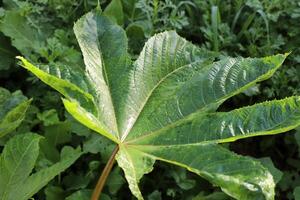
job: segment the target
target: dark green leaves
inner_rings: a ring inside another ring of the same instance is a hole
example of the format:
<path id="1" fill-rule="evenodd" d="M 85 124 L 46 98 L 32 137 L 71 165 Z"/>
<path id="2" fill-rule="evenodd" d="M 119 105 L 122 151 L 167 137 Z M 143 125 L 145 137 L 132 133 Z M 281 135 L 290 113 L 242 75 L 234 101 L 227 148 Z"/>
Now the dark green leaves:
<path id="1" fill-rule="evenodd" d="M 0 87 L 0 137 L 2 137 L 14 130 L 20 125 L 23 120 L 25 116 L 26 111 L 28 108 L 30 104 L 31 100 L 27 100 L 27 98 L 26 97 L 22 95 L 20 91 L 17 91 L 11 94 L 8 90 L 5 89 Z"/>
<path id="2" fill-rule="evenodd" d="M 31 174 L 38 156 L 39 154 L 39 141 L 41 140 L 41 136 L 34 134 L 30 134 L 17 135 L 9 141 L 6 145 L 0 157 L 0 198 L 4 200 L 26 200 L 33 196 L 37 192 L 43 187 L 52 179 L 71 165 L 81 154 L 80 149 L 75 150 L 70 147 L 65 147 L 62 151 L 61 156 L 61 160 L 55 164 L 47 168 L 45 168 L 33 174 Z"/>
<path id="3" fill-rule="evenodd" d="M 46 67 L 36 67 L 21 57 L 24 67 L 65 96 L 63 101 L 66 108 L 71 115 L 83 124 L 112 140 L 120 146 L 117 158 L 118 163 L 124 171 L 132 193 L 139 199 L 143 198 L 138 186 L 139 182 L 143 175 L 151 171 L 156 160 L 168 162 L 185 168 L 199 175 L 220 187 L 226 193 L 234 198 L 243 200 L 262 199 L 270 200 L 274 199 L 274 180 L 270 172 L 259 162 L 248 157 L 241 157 L 221 147 L 216 143 L 230 142 L 242 138 L 260 135 L 275 134 L 290 130 L 299 125 L 300 121 L 300 108 L 299 97 L 291 97 L 286 99 L 267 102 L 226 112 L 217 112 L 217 108 L 226 100 L 250 88 L 258 83 L 271 77 L 284 61 L 288 54 L 282 54 L 260 58 L 230 58 L 226 57 L 216 61 L 214 54 L 199 48 L 181 37 L 175 31 L 169 31 L 157 34 L 147 41 L 138 59 L 132 62 L 127 51 L 127 38 L 124 30 L 101 14 L 100 10 L 95 10 L 82 17 L 75 25 L 74 30 L 83 54 L 85 65 L 85 72 L 81 72 L 74 68 L 77 74 L 71 73 L 67 76 L 62 76 L 64 70 L 73 71 L 71 67 L 59 67 L 52 70 Z"/>
<path id="4" fill-rule="evenodd" d="M 11 45 L 8 39 L 1 33 L 0 34 L 0 70 L 4 70 L 8 69 L 13 62 L 14 62 L 14 58 L 16 53 L 14 48 Z"/>

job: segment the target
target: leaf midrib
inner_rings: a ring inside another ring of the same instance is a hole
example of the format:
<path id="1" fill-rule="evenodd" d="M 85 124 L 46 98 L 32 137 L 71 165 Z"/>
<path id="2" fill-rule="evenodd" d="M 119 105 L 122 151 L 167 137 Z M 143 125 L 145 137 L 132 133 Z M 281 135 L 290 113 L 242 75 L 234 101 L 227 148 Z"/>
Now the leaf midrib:
<path id="1" fill-rule="evenodd" d="M 111 92 L 110 82 L 108 77 L 109 77 L 107 73 L 106 64 L 105 59 L 104 61 L 102 53 L 100 50 L 99 53 L 102 61 L 103 67 L 103 71 L 104 77 L 103 77 L 108 89 L 108 92 L 111 103 L 113 115 L 114 124 L 117 137 L 118 141 L 120 138 L 119 129 L 116 116 L 116 111 L 114 103 Z M 99 40 L 99 28 L 100 27 L 96 26 L 97 30 L 97 46 L 101 47 L 98 49 L 102 49 L 101 44 Z M 98 24 L 98 20 L 94 20 L 96 21 L 96 24 Z M 110 134 L 114 135 L 113 133 Z"/>
<path id="2" fill-rule="evenodd" d="M 221 103 L 225 100 L 240 93 L 250 87 L 256 84 L 256 83 L 264 80 L 271 76 L 278 68 L 281 64 L 278 64 L 278 65 L 271 69 L 266 72 L 252 81 L 242 87 L 239 88 L 233 92 L 226 95 L 219 99 L 218 101 L 210 103 L 196 111 L 190 114 L 185 117 L 178 120 L 172 123 L 158 129 L 154 131 L 148 132 L 148 134 L 143 134 L 140 136 L 131 140 L 125 142 L 128 144 L 134 143 L 146 137 L 150 136 L 154 134 L 159 134 L 161 131 L 169 129 L 174 127 L 187 120 L 191 120 L 189 119 L 192 118 L 196 115 L 196 116 L 202 113 L 200 112 L 206 109 L 204 108 L 206 108 L 211 105 L 217 105 Z"/>
<path id="3" fill-rule="evenodd" d="M 236 141 L 236 140 L 250 137 L 266 135 L 274 135 L 279 133 L 288 131 L 297 127 L 300 125 L 300 122 L 289 126 L 281 127 L 280 126 L 291 119 L 292 118 L 296 116 L 297 109 L 293 110 L 289 115 L 290 116 L 286 118 L 278 123 L 276 123 L 272 126 L 262 131 L 255 131 L 251 133 L 244 134 L 225 138 L 221 139 L 217 139 L 198 142 L 186 144 L 180 144 L 172 145 L 168 144 L 164 145 L 141 144 L 139 144 L 131 143 L 152 135 L 153 134 L 158 134 L 162 131 L 164 131 L 164 128 L 162 128 L 149 134 L 143 136 L 127 142 L 129 144 L 135 146 L 149 146 L 158 147 L 179 146 L 189 146 L 216 143 L 224 143 Z M 218 114 L 227 113 L 225 112 L 217 112 L 213 113 L 210 114 Z M 283 101 L 281 100 L 274 100 L 277 102 L 275 103 Z M 244 107 L 241 108 L 234 110 L 237 111 L 244 108 Z M 169 127 L 165 129 L 167 130 L 173 127 Z M 205 113 L 201 116 L 203 116 L 208 113 Z M 274 129 L 275 127 L 279 127 L 275 130 Z M 185 119 L 188 120 L 193 120 L 191 119 Z M 259 104 L 263 104 L 265 103 L 261 103 Z M 181 122 L 184 123 L 184 121 Z M 175 126 L 179 124 L 174 125 Z M 251 106 L 246 106 L 249 107 Z"/>
<path id="4" fill-rule="evenodd" d="M 181 167 L 187 169 L 187 170 L 197 174 L 200 176 L 206 175 L 211 173 L 205 172 L 208 171 L 203 168 L 204 169 L 199 169 L 192 167 L 189 165 L 175 161 L 166 159 L 161 156 L 157 156 L 150 153 L 144 151 L 137 146 L 135 145 L 128 145 L 127 149 L 128 148 L 131 148 L 137 151 L 141 154 L 145 156 L 155 160 L 159 160 L 164 162 L 176 165 Z M 218 144 L 213 143 L 211 144 L 206 144 L 208 145 L 213 145 L 211 146 L 218 145 Z M 217 163 L 220 161 L 217 161 L 211 164 L 209 165 L 214 165 L 212 164 Z M 236 156 L 233 152 L 229 152 L 231 153 L 235 156 Z M 238 170 L 238 173 L 239 172 L 244 170 Z M 236 160 L 234 159 L 229 159 L 232 160 Z M 234 172 L 234 171 L 231 171 L 231 173 Z M 227 162 L 229 161 L 227 160 L 226 160 Z M 226 174 L 227 175 L 230 173 Z M 204 145 L 206 145 L 205 143 Z M 223 160 L 222 162 L 224 162 Z M 208 164 L 207 166 L 209 166 Z"/>
<path id="5" fill-rule="evenodd" d="M 70 163 L 68 162 L 74 160 L 74 158 L 79 157 L 83 154 L 82 153 L 78 155 L 73 155 L 70 157 L 62 161 L 63 160 L 61 160 L 53 165 L 47 168 L 42 169 L 42 170 L 35 173 L 28 177 L 28 178 L 25 183 L 29 182 L 27 181 L 32 181 L 31 179 L 36 177 L 40 174 L 51 169 L 53 169 L 59 171 L 63 168 L 65 168 L 66 163 Z M 43 184 L 47 184 L 48 180 L 43 180 L 46 182 L 42 182 L 39 184 L 35 184 L 35 187 L 31 187 L 31 190 L 29 191 L 25 191 L 23 195 L 23 197 L 29 198 L 34 195 L 39 187 Z M 50 177 L 54 177 L 58 175 L 57 173 L 56 175 Z M 53 175 L 52 173 L 51 175 Z"/>
<path id="6" fill-rule="evenodd" d="M 17 33 L 18 33 L 18 36 L 22 38 L 24 38 L 22 39 L 28 42 L 28 44 L 32 44 L 32 41 L 29 39 L 22 33 L 11 24 L 8 26 Z"/>
<path id="7" fill-rule="evenodd" d="M 21 165 L 22 161 L 29 150 L 35 141 L 36 140 L 32 140 L 28 146 L 27 146 L 25 151 L 23 153 L 17 165 L 14 169 L 12 175 L 10 176 L 5 188 L 3 195 L 1 199 L 1 200 L 5 200 L 8 192 L 8 190 L 10 186 L 12 179 L 12 178 L 15 174 L 20 165 Z"/>

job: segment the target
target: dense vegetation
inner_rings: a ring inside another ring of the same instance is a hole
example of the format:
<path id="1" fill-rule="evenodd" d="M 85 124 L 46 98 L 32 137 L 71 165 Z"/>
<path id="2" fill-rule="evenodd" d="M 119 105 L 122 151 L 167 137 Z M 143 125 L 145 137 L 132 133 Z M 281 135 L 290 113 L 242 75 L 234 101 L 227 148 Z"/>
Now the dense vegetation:
<path id="1" fill-rule="evenodd" d="M 64 66 L 70 66 L 74 68 L 82 68 L 84 64 L 73 30 L 74 22 L 97 6 L 97 1 L 91 0 L 74 1 L 70 0 L 31 0 L 2 0 L 0 6 L 0 86 L 4 88 L 0 90 L 0 142 L 3 158 L 16 151 L 14 145 L 23 148 L 27 146 L 28 138 L 32 138 L 32 147 L 35 153 L 27 170 L 28 176 L 32 171 L 37 174 L 52 167 L 57 168 L 56 173 L 46 178 L 50 179 L 58 174 L 55 178 L 40 190 L 33 198 L 37 199 L 89 199 L 98 178 L 114 147 L 113 143 L 81 125 L 66 112 L 62 105 L 60 95 L 19 66 L 14 56 L 22 55 L 32 62 L 54 69 Z M 267 0 L 211 1 L 201 0 L 185 1 L 167 0 L 163 1 L 131 0 L 127 1 L 99 1 L 104 13 L 125 29 L 129 42 L 129 53 L 132 58 L 137 58 L 146 41 L 156 33 L 168 30 L 176 30 L 178 34 L 197 45 L 214 57 L 221 60 L 229 56 L 262 57 L 282 53 L 291 52 L 282 66 L 270 80 L 256 84 L 241 94 L 225 101 L 218 111 L 227 111 L 266 100 L 277 99 L 299 94 L 300 72 L 299 68 L 300 58 L 299 46 L 300 42 L 300 4 L 295 0 Z M 279 135 L 244 139 L 224 146 L 239 154 L 251 156 L 257 159 L 271 171 L 277 184 L 276 191 L 276 199 L 295 199 L 300 198 L 300 170 L 299 158 L 300 154 L 300 136 L 295 130 Z M 140 187 L 146 199 L 232 199 L 218 188 L 201 178 L 183 169 L 160 162 L 156 162 L 154 170 L 141 180 Z M 133 198 L 130 192 L 122 170 L 116 165 L 109 177 L 101 199 L 128 199 Z M 13 131 L 23 119 L 22 124 L 13 132 L 2 125 L 7 123 L 3 117 L 17 109 L 22 109 L 21 115 L 15 116 L 11 125 Z M 38 191 L 29 191 L 23 190 L 24 194 L 33 194 Z M 25 173 L 23 177 L 33 183 L 34 178 L 28 178 Z M 65 171 L 61 172 L 75 161 L 75 163 Z M 4 177 L 0 182 L 0 186 L 4 185 Z M 81 154 L 80 148 L 85 155 L 78 158 Z M 23 116 L 27 109 L 26 117 Z"/>

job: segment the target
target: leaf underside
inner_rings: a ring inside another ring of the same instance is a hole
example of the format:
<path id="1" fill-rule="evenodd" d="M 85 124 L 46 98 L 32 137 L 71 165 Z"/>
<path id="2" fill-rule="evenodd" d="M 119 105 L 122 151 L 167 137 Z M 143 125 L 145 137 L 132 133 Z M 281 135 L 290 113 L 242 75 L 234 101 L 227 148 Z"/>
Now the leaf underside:
<path id="1" fill-rule="evenodd" d="M 26 59 L 20 57 L 23 66 L 62 94 L 65 108 L 81 123 L 117 143 L 120 148 L 117 158 L 118 163 L 123 169 L 131 191 L 139 199 L 143 199 L 138 184 L 143 175 L 151 171 L 155 160 L 165 161 L 185 168 L 199 175 L 220 187 L 227 194 L 237 199 L 274 199 L 274 190 L 275 184 L 271 173 L 257 161 L 248 157 L 239 156 L 218 145 L 218 143 L 230 142 L 235 140 L 254 136 L 281 133 L 292 129 L 300 124 L 300 98 L 296 96 L 280 100 L 271 101 L 226 112 L 218 112 L 217 108 L 227 99 L 248 89 L 257 83 L 271 77 L 284 61 L 288 54 L 282 54 L 260 58 L 224 58 L 216 61 L 213 53 L 201 49 L 179 36 L 173 30 L 157 34 L 150 38 L 144 47 L 137 60 L 132 61 L 127 51 L 127 38 L 124 30 L 104 16 L 99 11 L 95 10 L 82 17 L 75 25 L 74 30 L 83 54 L 85 65 L 85 73 L 68 68 L 73 73 L 80 74 L 78 80 L 71 76 L 64 75 L 65 67 L 53 69 L 32 65 Z"/>

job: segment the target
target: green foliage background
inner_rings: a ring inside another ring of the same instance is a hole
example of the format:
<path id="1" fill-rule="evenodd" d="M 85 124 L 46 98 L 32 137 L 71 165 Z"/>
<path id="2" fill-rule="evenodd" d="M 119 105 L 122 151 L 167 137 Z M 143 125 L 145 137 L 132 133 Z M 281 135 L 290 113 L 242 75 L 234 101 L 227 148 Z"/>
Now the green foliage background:
<path id="1" fill-rule="evenodd" d="M 14 136 L 28 132 L 34 132 L 46 137 L 40 144 L 39 155 L 34 169 L 38 170 L 52 165 L 60 160 L 60 152 L 64 146 L 81 147 L 86 154 L 76 161 L 72 167 L 51 181 L 48 185 L 35 195 L 35 199 L 59 200 L 64 199 L 72 200 L 89 199 L 91 191 L 113 148 L 110 142 L 79 124 L 66 112 L 61 103 L 60 97 L 57 93 L 24 70 L 17 65 L 15 56 L 21 54 L 35 62 L 47 64 L 52 67 L 65 64 L 79 67 L 83 67 L 82 57 L 72 29 L 74 22 L 84 14 L 97 6 L 97 0 L 26 0 L 1 0 L 0 5 L 0 86 L 5 88 L 12 92 L 20 89 L 25 96 L 34 99 L 21 126 L 15 131 L 0 140 L 0 152 L 8 140 Z M 129 39 L 131 53 L 134 57 L 142 49 L 144 41 L 155 33 L 165 30 L 175 30 L 182 36 L 202 47 L 213 51 L 220 57 L 228 55 L 232 56 L 259 57 L 279 53 L 292 52 L 283 66 L 271 79 L 226 102 L 220 110 L 227 110 L 265 100 L 300 94 L 300 3 L 296 0 L 188 0 L 184 1 L 174 0 L 121 0 L 107 7 L 110 1 L 103 0 L 99 2 L 107 15 L 115 17 L 116 22 L 125 28 Z M 262 160 L 276 172 L 279 181 L 276 189 L 277 199 L 289 199 L 300 198 L 300 134 L 297 130 L 284 134 L 275 136 L 244 139 L 227 146 L 241 155 L 249 155 Z M 146 199 L 152 200 L 161 199 L 183 199 L 206 200 L 231 199 L 201 178 L 182 169 L 162 163 L 157 163 L 154 171 L 142 179 L 141 187 Z M 131 195 L 121 169 L 115 166 L 106 185 L 102 199 L 132 199 Z"/>

